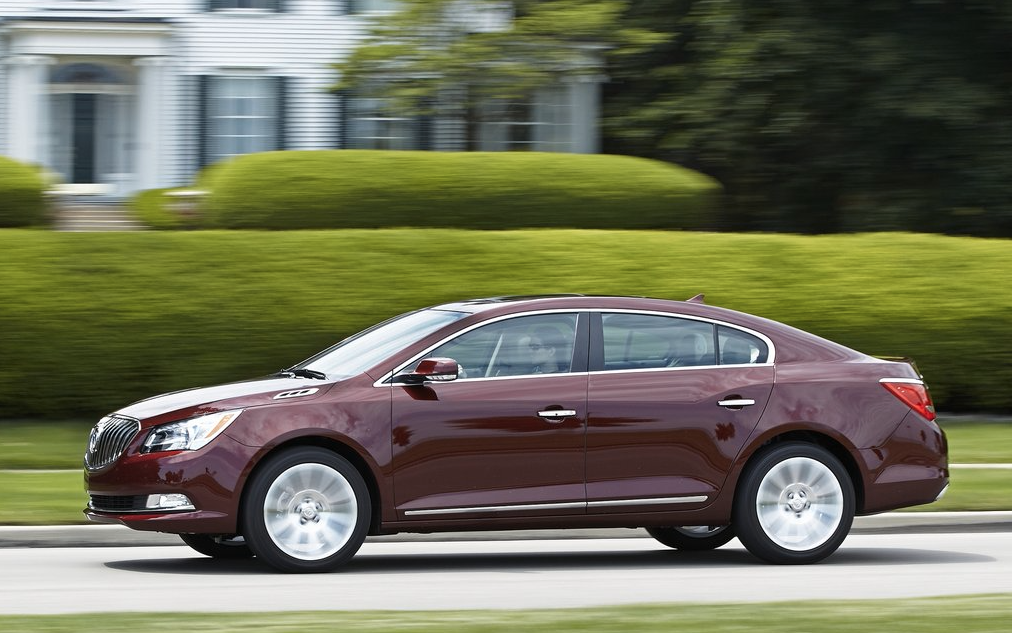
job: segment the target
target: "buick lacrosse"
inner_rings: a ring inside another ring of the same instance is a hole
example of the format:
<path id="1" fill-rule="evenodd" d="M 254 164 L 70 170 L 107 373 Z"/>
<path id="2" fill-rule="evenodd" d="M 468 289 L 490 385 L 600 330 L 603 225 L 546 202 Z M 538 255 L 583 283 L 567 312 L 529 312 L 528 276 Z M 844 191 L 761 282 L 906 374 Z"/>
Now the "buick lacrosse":
<path id="1" fill-rule="evenodd" d="M 947 445 L 925 384 L 912 362 L 873 357 L 777 322 L 704 304 L 699 296 L 684 302 L 641 298 L 562 296 L 475 299 L 418 310 L 389 319 L 272 376 L 158 396 L 129 405 L 100 420 L 91 433 L 84 460 L 89 520 L 176 534 L 196 551 L 220 559 L 255 556 L 277 570 L 296 572 L 333 571 L 352 558 L 368 534 L 549 528 L 640 527 L 664 545 L 683 550 L 716 549 L 736 536 L 755 557 L 773 563 L 814 563 L 833 553 L 847 536 L 854 517 L 935 501 L 948 486 Z"/>

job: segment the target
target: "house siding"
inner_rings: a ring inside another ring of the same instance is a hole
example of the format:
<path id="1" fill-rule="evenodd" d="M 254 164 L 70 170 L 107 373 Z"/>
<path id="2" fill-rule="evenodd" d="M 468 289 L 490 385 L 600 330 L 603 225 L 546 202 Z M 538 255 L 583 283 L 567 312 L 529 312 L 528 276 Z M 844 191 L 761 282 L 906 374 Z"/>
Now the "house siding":
<path id="1" fill-rule="evenodd" d="M 284 0 L 282 12 L 251 10 L 208 10 L 208 0 L 101 0 L 87 3 L 70 0 L 0 0 L 0 153 L 11 154 L 12 128 L 20 123 L 11 120 L 9 59 L 27 53 L 44 58 L 50 69 L 77 62 L 120 65 L 129 68 L 139 112 L 133 128 L 136 136 L 125 151 L 135 163 L 157 172 L 157 187 L 188 185 L 200 168 L 206 112 L 201 103 L 201 78 L 250 74 L 278 78 L 285 90 L 283 136 L 285 149 L 313 150 L 343 147 L 345 97 L 329 92 L 338 77 L 332 64 L 346 58 L 367 35 L 368 17 L 348 12 L 352 0 Z M 446 151 L 466 149 L 469 130 L 465 112 L 451 108 L 440 117 L 418 123 L 427 149 Z M 135 186 L 152 186 L 147 176 L 137 174 Z M 45 149 L 37 150 L 40 162 L 49 158 Z M 22 138 L 18 143 L 22 153 L 26 144 Z M 454 103 L 453 95 L 447 95 L 447 103 Z M 153 106 L 152 93 L 160 97 Z M 154 117 L 151 126 L 143 117 Z"/>

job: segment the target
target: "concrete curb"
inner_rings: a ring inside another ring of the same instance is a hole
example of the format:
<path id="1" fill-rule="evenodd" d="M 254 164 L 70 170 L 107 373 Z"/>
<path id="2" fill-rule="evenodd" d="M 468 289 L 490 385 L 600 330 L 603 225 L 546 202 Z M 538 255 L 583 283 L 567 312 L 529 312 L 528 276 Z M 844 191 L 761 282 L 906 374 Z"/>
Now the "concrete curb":
<path id="1" fill-rule="evenodd" d="M 67 526 L 0 526 L 0 548 L 156 546 L 183 545 L 177 535 L 135 531 L 119 525 L 71 525 Z M 1012 511 L 994 512 L 896 512 L 855 518 L 852 534 L 948 532 L 1012 532 Z M 464 541 L 487 541 L 555 539 L 632 538 L 644 538 L 648 535 L 641 529 L 619 529 L 534 530 L 479 532 L 454 532 L 434 534 L 403 534 L 369 537 L 372 542 Z"/>

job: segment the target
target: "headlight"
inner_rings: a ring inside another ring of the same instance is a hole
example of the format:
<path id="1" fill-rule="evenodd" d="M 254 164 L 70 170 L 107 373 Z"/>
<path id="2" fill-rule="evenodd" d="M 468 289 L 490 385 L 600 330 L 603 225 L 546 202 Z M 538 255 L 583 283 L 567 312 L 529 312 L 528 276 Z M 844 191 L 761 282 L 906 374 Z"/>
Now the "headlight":
<path id="1" fill-rule="evenodd" d="M 197 450 L 208 444 L 222 432 L 241 414 L 243 410 L 233 410 L 193 418 L 179 422 L 171 423 L 155 427 L 150 431 L 141 449 L 145 453 L 182 450 Z"/>

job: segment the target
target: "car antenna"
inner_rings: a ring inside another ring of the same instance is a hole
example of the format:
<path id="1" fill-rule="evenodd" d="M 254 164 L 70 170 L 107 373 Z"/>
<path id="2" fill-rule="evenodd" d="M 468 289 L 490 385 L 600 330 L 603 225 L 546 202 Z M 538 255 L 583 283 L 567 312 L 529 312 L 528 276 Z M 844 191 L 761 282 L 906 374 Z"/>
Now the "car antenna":
<path id="1" fill-rule="evenodd" d="M 705 303 L 704 299 L 706 294 L 700 293 L 688 299 L 687 302 L 692 303 L 698 303 L 702 304 Z"/>

